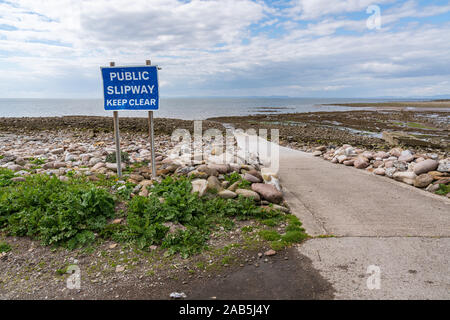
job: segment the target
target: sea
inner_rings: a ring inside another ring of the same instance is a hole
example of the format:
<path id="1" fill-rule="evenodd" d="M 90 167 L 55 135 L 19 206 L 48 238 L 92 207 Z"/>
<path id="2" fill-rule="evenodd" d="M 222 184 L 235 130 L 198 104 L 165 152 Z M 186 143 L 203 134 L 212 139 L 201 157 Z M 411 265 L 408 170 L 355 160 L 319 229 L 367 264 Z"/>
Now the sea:
<path id="1" fill-rule="evenodd" d="M 232 116 L 240 116 L 275 113 L 295 113 L 329 111 L 338 111 L 355 110 L 355 108 L 330 105 L 334 104 L 356 102 L 376 102 L 393 101 L 385 99 L 306 98 L 281 98 L 275 97 L 261 98 L 161 98 L 159 110 L 154 111 L 154 118 L 172 118 L 190 120 L 202 120 L 213 117 Z M 27 99 L 23 98 L 11 99 L 2 98 L 0 102 L 0 117 L 43 117 L 66 116 L 111 116 L 113 111 L 105 111 L 103 105 L 103 99 Z M 148 113 L 144 111 L 119 111 L 119 117 L 147 117 Z"/>

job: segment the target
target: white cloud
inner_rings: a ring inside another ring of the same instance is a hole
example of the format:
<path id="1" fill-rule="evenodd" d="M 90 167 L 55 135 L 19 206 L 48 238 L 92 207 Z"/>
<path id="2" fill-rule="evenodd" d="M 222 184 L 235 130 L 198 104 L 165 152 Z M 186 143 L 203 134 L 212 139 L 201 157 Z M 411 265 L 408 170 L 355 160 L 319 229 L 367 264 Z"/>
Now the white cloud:
<path id="1" fill-rule="evenodd" d="M 353 95 L 386 95 L 390 91 L 412 96 L 422 92 L 450 91 L 450 84 L 444 80 L 450 77 L 450 23 L 424 25 L 419 23 L 396 29 L 388 27 L 406 17 L 424 17 L 448 12 L 448 6 L 420 6 L 415 2 L 409 1 L 382 12 L 383 29 L 379 31 L 367 31 L 365 20 L 351 20 L 344 13 L 364 11 L 373 1 L 318 1 L 301 0 L 293 2 L 289 11 L 272 8 L 260 1 L 242 0 L 185 1 L 167 0 L 137 0 L 130 3 L 118 0 L 76 1 L 17 0 L 14 6 L 0 2 L 0 25 L 12 26 L 0 31 L 0 95 L 16 96 L 26 94 L 38 96 L 65 95 L 70 94 L 100 97 L 99 66 L 115 60 L 118 64 L 142 63 L 149 58 L 163 68 L 160 74 L 162 93 L 174 95 L 319 95 L 326 92 Z M 273 36 L 266 30 L 271 27 L 285 30 Z M 285 15 L 308 20 L 288 19 Z M 260 34 L 254 29 L 265 28 Z M 380 0 L 377 4 L 393 2 Z"/>

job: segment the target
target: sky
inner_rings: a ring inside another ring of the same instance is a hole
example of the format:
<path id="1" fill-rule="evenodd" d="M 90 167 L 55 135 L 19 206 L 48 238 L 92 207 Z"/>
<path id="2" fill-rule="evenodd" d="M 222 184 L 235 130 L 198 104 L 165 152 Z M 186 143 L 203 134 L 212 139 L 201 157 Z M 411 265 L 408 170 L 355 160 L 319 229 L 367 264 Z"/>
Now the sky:
<path id="1" fill-rule="evenodd" d="M 0 0 L 0 98 L 102 98 L 100 67 L 115 61 L 117 65 L 144 65 L 146 58 L 162 68 L 159 72 L 161 97 L 236 96 L 345 97 L 412 97 L 450 94 L 450 1 L 332 0 L 132 0 Z"/>

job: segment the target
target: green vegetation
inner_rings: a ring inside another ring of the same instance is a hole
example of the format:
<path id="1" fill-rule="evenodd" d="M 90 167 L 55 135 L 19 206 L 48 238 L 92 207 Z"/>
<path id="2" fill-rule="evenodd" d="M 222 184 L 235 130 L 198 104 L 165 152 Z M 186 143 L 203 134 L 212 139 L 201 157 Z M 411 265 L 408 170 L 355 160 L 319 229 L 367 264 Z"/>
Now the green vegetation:
<path id="1" fill-rule="evenodd" d="M 450 185 L 447 185 L 441 184 L 440 183 L 439 188 L 435 193 L 441 195 L 445 195 L 450 192 Z"/>
<path id="2" fill-rule="evenodd" d="M 277 232 L 273 230 L 261 230 L 259 233 L 260 237 L 267 241 L 276 241 L 281 239 L 281 235 Z"/>
<path id="3" fill-rule="evenodd" d="M 114 216 L 114 198 L 105 190 L 96 188 L 92 185 L 78 180 L 73 180 L 69 183 L 61 181 L 55 177 L 50 177 L 43 175 L 35 175 L 26 178 L 25 182 L 15 184 L 0 188 L 0 225 L 9 235 L 28 236 L 41 240 L 45 245 L 62 245 L 72 249 L 92 242 L 95 238 L 94 232 L 100 231 L 107 224 L 107 219 Z"/>
<path id="4" fill-rule="evenodd" d="M 108 154 L 106 158 L 106 162 L 111 163 L 116 163 L 116 153 L 114 152 L 109 154 Z M 126 152 L 121 152 L 121 161 L 124 163 L 128 163 L 129 161 L 129 154 Z"/>
<path id="5" fill-rule="evenodd" d="M 14 173 L 8 169 L 0 168 L 0 188 L 3 187 L 8 186 L 12 184 L 12 182 L 10 179 L 14 177 Z"/>
<path id="6" fill-rule="evenodd" d="M 37 158 L 30 158 L 29 161 L 32 164 L 38 166 L 42 165 L 46 163 L 45 159 Z"/>
<path id="7" fill-rule="evenodd" d="M 2 241 L 1 243 L 0 241 L 0 253 L 7 252 L 11 251 L 11 246 L 7 243 Z"/>
<path id="8" fill-rule="evenodd" d="M 251 184 L 252 183 L 246 180 L 243 180 L 240 174 L 236 172 L 233 172 L 233 173 L 225 175 L 224 178 L 225 180 L 230 182 L 230 185 L 234 184 L 235 182 L 239 182 L 237 188 L 242 189 L 250 189 Z"/>
<path id="9" fill-rule="evenodd" d="M 135 196 L 129 203 L 126 228 L 114 227 L 118 229 L 109 233 L 114 240 L 118 241 L 136 243 L 142 249 L 154 244 L 160 244 L 167 249 L 166 255 L 179 253 L 184 257 L 197 253 L 204 249 L 210 233 L 217 227 L 222 226 L 227 229 L 233 224 L 230 218 L 247 219 L 253 217 L 260 217 L 264 215 L 263 211 L 250 199 L 240 197 L 237 201 L 218 198 L 209 199 L 205 197 L 201 198 L 191 193 L 192 187 L 189 179 L 184 177 L 177 178 L 167 177 L 160 183 L 155 183 L 151 195 L 147 197 Z M 164 226 L 164 222 L 170 222 L 181 227 L 173 233 L 169 233 L 169 227 Z M 159 198 L 165 198 L 162 203 Z"/>
<path id="10" fill-rule="evenodd" d="M 301 227 L 302 224 L 295 215 L 288 215 L 284 216 L 288 223 L 285 234 L 280 234 L 273 230 L 263 230 L 258 233 L 265 240 L 270 241 L 270 245 L 272 249 L 277 251 L 281 250 L 287 246 L 294 243 L 298 243 L 308 238 L 308 236 L 305 232 L 305 229 Z"/>
<path id="11" fill-rule="evenodd" d="M 150 188 L 151 192 L 149 197 L 131 196 L 135 183 L 117 184 L 116 179 L 109 179 L 99 174 L 97 181 L 90 181 L 85 177 L 77 177 L 72 173 L 67 181 L 62 181 L 57 178 L 39 174 L 26 177 L 24 182 L 11 182 L 14 175 L 10 170 L 0 168 L 0 230 L 9 235 L 30 237 L 41 241 L 44 245 L 61 246 L 70 249 L 85 247 L 88 252 L 92 251 L 92 243 L 110 240 L 134 246 L 140 250 L 147 249 L 154 244 L 164 249 L 164 255 L 168 256 L 179 253 L 184 259 L 207 248 L 207 242 L 212 232 L 233 229 L 236 221 L 253 219 L 268 227 L 274 227 L 283 222 L 288 222 L 286 234 L 282 235 L 273 230 L 260 230 L 259 234 L 262 239 L 271 242 L 272 247 L 285 247 L 291 243 L 303 240 L 306 236 L 297 218 L 275 210 L 261 209 L 253 200 L 240 196 L 236 199 L 225 199 L 214 197 L 200 197 L 192 192 L 191 179 L 186 177 L 167 177 L 160 182 L 155 182 Z M 243 234 L 251 234 L 260 227 L 254 226 L 242 227 Z M 240 181 L 244 185 L 240 175 L 226 175 L 230 182 Z M 122 223 L 110 223 L 114 218 L 125 217 Z"/>

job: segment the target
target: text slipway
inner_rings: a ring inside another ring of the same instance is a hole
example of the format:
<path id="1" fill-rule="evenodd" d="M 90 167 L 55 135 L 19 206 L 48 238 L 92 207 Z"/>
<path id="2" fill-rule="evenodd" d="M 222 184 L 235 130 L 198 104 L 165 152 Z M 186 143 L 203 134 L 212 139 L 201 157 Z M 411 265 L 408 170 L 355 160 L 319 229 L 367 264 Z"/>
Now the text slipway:
<path id="1" fill-rule="evenodd" d="M 110 96 L 112 94 L 121 95 L 130 93 L 137 94 L 152 94 L 154 89 L 155 85 L 125 85 L 123 86 L 107 86 L 107 92 Z"/>

